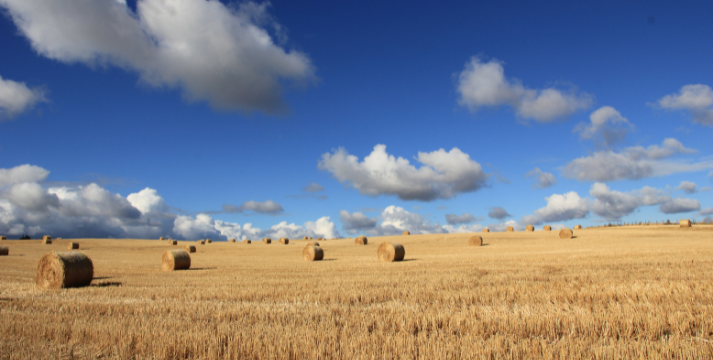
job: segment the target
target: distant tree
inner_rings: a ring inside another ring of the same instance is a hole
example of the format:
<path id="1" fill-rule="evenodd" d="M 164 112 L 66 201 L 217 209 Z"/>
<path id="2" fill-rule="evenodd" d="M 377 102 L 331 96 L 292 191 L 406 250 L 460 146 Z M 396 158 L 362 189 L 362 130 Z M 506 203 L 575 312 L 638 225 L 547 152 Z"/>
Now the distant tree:
<path id="1" fill-rule="evenodd" d="M 32 238 L 29 235 L 25 234 L 19 238 L 21 239 L 19 240 L 29 240 Z"/>

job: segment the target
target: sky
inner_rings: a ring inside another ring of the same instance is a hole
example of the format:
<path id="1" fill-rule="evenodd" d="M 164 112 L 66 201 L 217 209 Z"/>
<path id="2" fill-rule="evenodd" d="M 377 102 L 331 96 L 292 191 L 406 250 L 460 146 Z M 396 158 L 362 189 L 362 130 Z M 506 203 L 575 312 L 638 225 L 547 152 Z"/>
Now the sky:
<path id="1" fill-rule="evenodd" d="M 258 239 L 264 237 L 337 237 L 394 235 L 408 229 L 412 234 L 500 231 L 511 225 L 519 231 L 529 224 L 556 228 L 642 221 L 713 220 L 713 72 L 709 61 L 713 56 L 713 3 L 688 1 L 610 1 L 392 2 L 160 0 L 0 0 L 0 234 L 65 237 Z"/>

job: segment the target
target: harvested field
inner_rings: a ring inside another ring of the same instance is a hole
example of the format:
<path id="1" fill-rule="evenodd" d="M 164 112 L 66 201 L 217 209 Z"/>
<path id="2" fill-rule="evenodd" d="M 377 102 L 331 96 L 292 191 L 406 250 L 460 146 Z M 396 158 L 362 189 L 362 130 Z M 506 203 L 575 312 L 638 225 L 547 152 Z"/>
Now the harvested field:
<path id="1" fill-rule="evenodd" d="M 576 230 L 574 239 L 560 239 L 557 232 L 494 232 L 483 234 L 483 246 L 468 246 L 471 234 L 419 235 L 372 238 L 374 243 L 399 242 L 407 249 L 403 262 L 379 262 L 374 246 L 354 246 L 354 239 L 323 242 L 324 261 L 303 261 L 303 246 L 237 247 L 220 241 L 191 255 L 191 270 L 172 272 L 161 271 L 161 256 L 166 250 L 165 243 L 148 240 L 75 239 L 94 263 L 94 279 L 90 287 L 58 290 L 40 290 L 33 281 L 39 259 L 50 250 L 63 251 L 66 242 L 43 246 L 41 240 L 7 241 L 11 254 L 0 258 L 0 359 L 80 358 L 119 359 L 536 359 L 598 358 L 698 359 L 713 358 L 713 226 L 695 225 L 688 229 L 675 226 L 635 226 Z"/>

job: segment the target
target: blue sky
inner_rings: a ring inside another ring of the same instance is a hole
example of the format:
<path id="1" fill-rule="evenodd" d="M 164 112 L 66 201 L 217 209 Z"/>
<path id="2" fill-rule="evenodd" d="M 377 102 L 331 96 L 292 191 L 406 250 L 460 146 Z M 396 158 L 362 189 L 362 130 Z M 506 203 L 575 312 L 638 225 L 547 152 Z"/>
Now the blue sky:
<path id="1" fill-rule="evenodd" d="M 360 233 L 378 235 L 399 233 L 468 232 L 530 224 L 561 226 L 689 218 L 703 220 L 713 216 L 713 149 L 710 141 L 713 124 L 713 74 L 710 70 L 713 5 L 701 2 L 640 1 L 625 2 L 502 2 L 482 4 L 471 2 L 348 3 L 275 1 L 268 3 L 192 0 L 0 0 L 0 198 L 0 233 L 63 236 L 256 238 L 263 236 L 349 236 Z"/>

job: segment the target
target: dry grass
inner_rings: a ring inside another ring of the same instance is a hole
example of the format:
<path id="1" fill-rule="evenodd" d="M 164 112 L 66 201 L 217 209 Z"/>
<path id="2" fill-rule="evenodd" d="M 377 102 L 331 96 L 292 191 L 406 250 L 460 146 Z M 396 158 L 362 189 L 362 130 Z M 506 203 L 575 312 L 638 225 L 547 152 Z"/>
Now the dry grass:
<path id="1" fill-rule="evenodd" d="M 713 357 L 713 225 L 688 228 L 650 226 L 578 230 L 574 239 L 560 240 L 556 232 L 483 233 L 484 247 L 469 247 L 467 240 L 472 234 L 420 235 L 374 238 L 371 242 L 398 241 L 408 249 L 404 262 L 379 263 L 375 245 L 355 246 L 352 239 L 323 242 L 324 261 L 306 262 L 301 257 L 302 246 L 262 247 L 236 247 L 224 242 L 201 247 L 192 255 L 191 271 L 161 272 L 161 257 L 167 246 L 160 241 L 80 239 L 82 251 L 94 261 L 95 277 L 91 287 L 46 291 L 36 287 L 33 280 L 38 261 L 47 251 L 65 249 L 65 241 L 43 246 L 39 240 L 5 242 L 11 254 L 0 258 L 0 359 L 293 359 L 623 359 L 704 359 Z"/>

